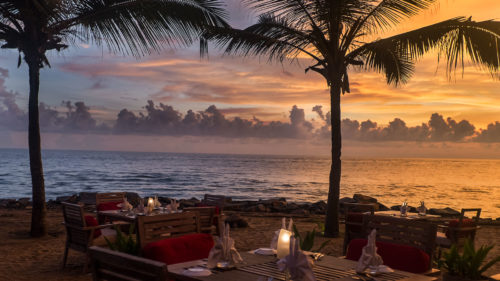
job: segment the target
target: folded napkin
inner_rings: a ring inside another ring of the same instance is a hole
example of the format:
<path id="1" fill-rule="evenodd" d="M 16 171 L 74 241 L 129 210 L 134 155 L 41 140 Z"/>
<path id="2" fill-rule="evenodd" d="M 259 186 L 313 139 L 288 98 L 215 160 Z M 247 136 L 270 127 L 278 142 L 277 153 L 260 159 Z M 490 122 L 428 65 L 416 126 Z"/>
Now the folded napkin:
<path id="1" fill-rule="evenodd" d="M 166 207 L 167 209 L 167 211 L 172 212 L 177 212 L 179 205 L 175 199 L 171 199 L 171 203 Z"/>
<path id="2" fill-rule="evenodd" d="M 368 240 L 367 245 L 363 247 L 361 256 L 358 261 L 356 268 L 356 273 L 361 273 L 365 271 L 368 267 L 372 268 L 376 268 L 383 264 L 383 261 L 380 255 L 377 254 L 376 241 L 376 229 L 373 229 L 369 236 L 368 235 Z"/>
<path id="3" fill-rule="evenodd" d="M 265 255 L 270 255 L 268 256 L 275 255 L 277 253 L 276 249 L 268 248 L 260 248 L 253 251 L 254 254 Z"/>
<path id="4" fill-rule="evenodd" d="M 416 208 L 419 214 L 421 214 L 425 215 L 427 210 L 427 206 L 426 208 L 425 203 L 424 201 L 420 201 L 420 206 Z"/>
<path id="5" fill-rule="evenodd" d="M 161 207 L 161 204 L 158 199 L 158 196 L 155 196 L 154 199 L 154 207 L 157 208 Z"/>
<path id="6" fill-rule="evenodd" d="M 243 262 L 243 260 L 237 250 L 236 250 L 234 245 L 235 243 L 234 239 L 231 238 L 229 233 L 230 229 L 229 225 L 227 224 L 222 226 L 221 233 L 220 237 L 218 237 L 214 246 L 209 253 L 207 264 L 208 268 L 212 268 L 216 267 L 218 262 L 227 262 L 231 266 Z"/>
<path id="7" fill-rule="evenodd" d="M 130 211 L 134 208 L 133 207 L 128 201 L 126 197 L 124 197 L 123 202 L 117 205 L 119 208 L 120 206 L 123 211 Z"/>
<path id="8" fill-rule="evenodd" d="M 290 251 L 289 255 L 282 259 L 277 262 L 278 267 L 281 272 L 288 270 L 290 276 L 290 280 L 295 281 L 316 281 L 314 274 L 312 270 L 312 260 L 303 253 L 299 248 L 299 242 L 292 236 L 290 239 Z"/>
<path id="9" fill-rule="evenodd" d="M 145 199 L 141 198 L 139 199 L 139 203 L 137 207 L 137 212 L 140 213 L 144 213 L 145 209 L 144 208 L 144 200 Z"/>
<path id="10" fill-rule="evenodd" d="M 291 232 L 292 232 L 293 222 L 293 218 L 290 218 L 288 229 L 286 227 L 286 219 L 284 216 L 282 219 L 282 224 L 281 228 L 275 231 L 273 238 L 271 242 L 270 247 L 272 249 L 277 249 L 278 242 L 280 230 L 283 229 L 287 230 Z"/>

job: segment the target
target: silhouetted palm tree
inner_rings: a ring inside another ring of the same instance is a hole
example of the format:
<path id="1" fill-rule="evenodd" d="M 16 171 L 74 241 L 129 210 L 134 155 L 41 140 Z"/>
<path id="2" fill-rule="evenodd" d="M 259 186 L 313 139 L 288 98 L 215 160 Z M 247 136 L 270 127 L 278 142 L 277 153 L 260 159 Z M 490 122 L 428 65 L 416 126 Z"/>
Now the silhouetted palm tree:
<path id="1" fill-rule="evenodd" d="M 22 63 L 21 53 L 29 69 L 29 148 L 33 206 L 31 225 L 31 235 L 36 237 L 46 234 L 46 220 L 45 193 L 41 154 L 38 105 L 40 69 L 46 65 L 51 67 L 45 53 L 52 50 L 59 51 L 79 42 L 90 42 L 99 45 L 106 45 L 110 51 L 140 56 L 159 50 L 166 45 L 183 46 L 197 39 L 206 26 L 227 26 L 224 20 L 226 15 L 219 0 L 8 0 L 0 0 L 0 42 L 3 42 L 2 48 L 17 49 L 19 53 L 18 65 Z"/>
<path id="2" fill-rule="evenodd" d="M 407 82 L 413 73 L 415 60 L 430 51 L 435 50 L 447 59 L 447 73 L 453 72 L 460 63 L 463 67 L 463 60 L 467 55 L 473 62 L 495 73 L 499 67 L 499 53 L 500 23 L 495 21 L 476 22 L 462 17 L 455 18 L 415 30 L 387 38 L 371 41 L 377 34 L 397 25 L 401 20 L 417 14 L 437 0 L 245 0 L 248 5 L 261 13 L 257 23 L 243 30 L 224 28 L 215 28 L 206 33 L 202 46 L 206 53 L 207 41 L 213 40 L 217 46 L 224 48 L 226 53 L 246 56 L 253 55 L 267 55 L 270 61 L 275 60 L 295 59 L 299 56 L 312 58 L 313 62 L 305 71 L 315 71 L 325 78 L 330 89 L 332 161 L 329 182 L 328 204 L 325 223 L 327 236 L 337 236 L 339 232 L 338 218 L 341 171 L 341 110 L 340 106 L 341 94 L 350 92 L 349 68 L 354 67 L 367 70 L 374 70 L 385 74 L 388 83 L 396 85 Z"/>

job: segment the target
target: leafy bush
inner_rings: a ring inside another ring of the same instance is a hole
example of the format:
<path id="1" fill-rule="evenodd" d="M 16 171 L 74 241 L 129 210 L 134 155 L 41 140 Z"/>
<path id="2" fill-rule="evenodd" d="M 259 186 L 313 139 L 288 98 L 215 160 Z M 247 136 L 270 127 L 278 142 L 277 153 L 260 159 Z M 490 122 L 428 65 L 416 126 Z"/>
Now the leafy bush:
<path id="1" fill-rule="evenodd" d="M 299 231 L 296 226 L 297 225 L 293 225 L 293 228 L 294 236 L 299 240 L 300 244 L 300 249 L 304 251 L 312 251 L 312 249 L 314 245 L 314 239 L 316 235 L 316 231 L 315 227 L 312 231 L 313 232 L 307 231 L 305 236 L 303 239 Z M 328 240 L 323 242 L 320 246 L 315 252 L 318 252 L 326 246 L 330 241 L 331 240 Z"/>
<path id="2" fill-rule="evenodd" d="M 477 280 L 481 279 L 482 274 L 489 268 L 496 263 L 500 261 L 500 256 L 496 257 L 490 261 L 483 265 L 482 265 L 485 261 L 487 255 L 494 246 L 482 246 L 476 251 L 473 243 L 471 240 L 467 240 L 464 246 L 463 253 L 460 254 L 456 245 L 453 245 L 448 252 L 443 253 L 443 258 L 439 262 L 439 267 L 444 269 L 451 275 Z"/>
<path id="3" fill-rule="evenodd" d="M 114 226 L 116 233 L 116 240 L 112 242 L 105 237 L 104 237 L 109 248 L 116 251 L 122 252 L 133 255 L 139 255 L 139 246 L 135 237 L 133 233 L 135 228 L 135 224 L 131 224 L 130 226 L 128 235 L 123 233 L 120 229 L 118 224 Z"/>

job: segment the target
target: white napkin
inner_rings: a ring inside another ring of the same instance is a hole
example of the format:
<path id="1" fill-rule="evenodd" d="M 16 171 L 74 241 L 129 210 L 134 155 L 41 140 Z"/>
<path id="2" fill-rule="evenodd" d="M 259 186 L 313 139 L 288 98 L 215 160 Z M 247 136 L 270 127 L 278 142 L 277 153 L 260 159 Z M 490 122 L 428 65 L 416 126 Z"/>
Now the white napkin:
<path id="1" fill-rule="evenodd" d="M 124 197 L 123 202 L 117 205 L 119 208 L 120 206 L 123 211 L 129 211 L 133 209 L 133 207 L 128 201 L 126 197 Z"/>
<path id="2" fill-rule="evenodd" d="M 426 214 L 427 208 L 425 205 L 425 202 L 424 201 L 420 201 L 420 203 L 421 203 L 419 207 L 417 207 L 417 212 L 418 210 L 419 214 Z"/>
<path id="3" fill-rule="evenodd" d="M 161 204 L 158 199 L 158 196 L 155 196 L 154 199 L 154 207 L 157 208 L 161 207 Z"/>
<path id="4" fill-rule="evenodd" d="M 265 255 L 272 256 L 270 255 L 274 255 L 278 252 L 274 249 L 270 248 L 260 248 L 253 251 L 254 254 Z"/>
<path id="5" fill-rule="evenodd" d="M 272 249 L 277 249 L 278 240 L 279 238 L 279 234 L 281 229 L 287 229 L 286 226 L 286 219 L 284 216 L 282 219 L 282 224 L 281 228 L 275 231 L 273 238 L 271 242 L 270 247 Z M 288 227 L 288 231 L 292 232 L 293 222 L 293 218 L 290 218 L 289 224 Z"/>
<path id="6" fill-rule="evenodd" d="M 278 267 L 280 271 L 289 270 L 291 280 L 296 281 L 316 281 L 314 274 L 312 270 L 312 260 L 303 253 L 299 248 L 299 242 L 292 236 L 290 239 L 290 254 L 277 262 Z"/>
<path id="7" fill-rule="evenodd" d="M 373 229 L 368 237 L 368 241 L 366 246 L 364 246 L 362 250 L 362 254 L 358 261 L 356 268 L 356 273 L 361 273 L 365 271 L 368 267 L 372 268 L 376 268 L 383 264 L 382 257 L 377 254 L 376 241 L 376 229 Z"/>
<path id="8" fill-rule="evenodd" d="M 171 203 L 167 206 L 167 210 L 170 212 L 177 212 L 178 206 L 179 208 L 179 203 L 176 203 L 178 202 L 174 199 L 171 199 Z"/>
<path id="9" fill-rule="evenodd" d="M 139 203 L 137 207 L 137 211 L 140 213 L 144 213 L 145 209 L 144 211 L 144 200 L 145 199 L 141 198 L 139 199 Z"/>
<path id="10" fill-rule="evenodd" d="M 237 250 L 236 250 L 234 245 L 235 243 L 234 239 L 231 238 L 229 233 L 230 229 L 229 225 L 227 224 L 222 226 L 220 238 L 219 236 L 214 246 L 210 251 L 208 258 L 207 264 L 208 268 L 215 268 L 218 262 L 228 262 L 230 266 L 243 262 L 243 260 Z"/>

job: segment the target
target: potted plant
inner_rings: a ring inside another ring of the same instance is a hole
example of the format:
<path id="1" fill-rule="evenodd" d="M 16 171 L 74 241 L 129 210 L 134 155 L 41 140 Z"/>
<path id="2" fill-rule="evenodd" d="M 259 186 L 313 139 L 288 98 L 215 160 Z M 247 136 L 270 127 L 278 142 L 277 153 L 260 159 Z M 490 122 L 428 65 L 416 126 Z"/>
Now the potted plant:
<path id="1" fill-rule="evenodd" d="M 133 233 L 135 228 L 135 224 L 131 224 L 130 226 L 128 235 L 123 233 L 120 229 L 119 226 L 115 225 L 116 234 L 116 238 L 113 242 L 104 237 L 107 243 L 109 248 L 112 250 L 121 252 L 137 256 L 139 255 L 139 246 L 136 239 L 135 235 Z"/>
<path id="2" fill-rule="evenodd" d="M 500 261 L 500 256 L 494 258 L 488 262 L 485 261 L 487 255 L 494 246 L 482 246 L 477 250 L 475 250 L 473 242 L 471 240 L 467 240 L 464 245 L 463 252 L 462 254 L 459 253 L 457 245 L 453 245 L 448 252 L 443 253 L 443 258 L 438 263 L 439 267 L 444 269 L 443 276 L 443 281 L 456 281 L 479 280 L 484 280 L 488 278 L 482 275 L 486 270 L 496 263 Z"/>

